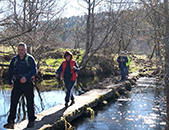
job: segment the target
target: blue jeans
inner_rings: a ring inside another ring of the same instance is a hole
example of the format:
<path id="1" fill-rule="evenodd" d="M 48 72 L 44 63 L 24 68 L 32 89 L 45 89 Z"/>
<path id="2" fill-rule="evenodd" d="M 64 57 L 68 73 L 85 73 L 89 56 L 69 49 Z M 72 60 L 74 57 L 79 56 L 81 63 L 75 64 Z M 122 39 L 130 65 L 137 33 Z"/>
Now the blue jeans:
<path id="1" fill-rule="evenodd" d="M 67 90 L 66 93 L 65 102 L 68 103 L 70 99 L 73 100 L 74 100 L 73 91 L 74 86 L 76 82 L 77 81 L 72 81 L 68 80 L 70 81 L 63 81 L 65 82 L 65 86 Z"/>
<path id="2" fill-rule="evenodd" d="M 121 80 L 125 80 L 126 76 L 126 68 L 125 67 L 121 69 L 120 68 Z"/>
<path id="3" fill-rule="evenodd" d="M 130 65 L 126 66 L 126 74 L 128 77 L 129 71 L 129 66 Z"/>

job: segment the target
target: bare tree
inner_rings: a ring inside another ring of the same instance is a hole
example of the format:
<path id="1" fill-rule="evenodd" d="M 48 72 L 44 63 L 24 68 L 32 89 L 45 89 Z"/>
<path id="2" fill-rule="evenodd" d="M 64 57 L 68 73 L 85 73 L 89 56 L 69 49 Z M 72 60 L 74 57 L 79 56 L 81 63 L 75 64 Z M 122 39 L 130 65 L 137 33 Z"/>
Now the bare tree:
<path id="1" fill-rule="evenodd" d="M 80 66 L 85 66 L 90 60 L 94 54 L 108 47 L 112 50 L 112 47 L 116 47 L 120 49 L 127 50 L 131 44 L 132 39 L 135 32 L 135 22 L 134 20 L 136 16 L 134 17 L 131 10 L 130 9 L 133 2 L 129 3 L 130 2 L 116 2 L 112 1 L 96 0 L 82 0 L 87 4 L 86 11 L 87 9 L 87 14 L 85 15 L 86 21 L 86 25 L 85 29 L 81 30 L 81 33 L 78 32 L 78 34 L 83 34 L 83 36 L 78 35 L 77 38 L 81 38 L 84 40 L 75 40 L 80 42 L 85 40 L 85 54 L 81 63 L 80 62 Z M 122 46 L 123 48 L 120 47 Z"/>
<path id="2" fill-rule="evenodd" d="M 3 4 L 0 0 L 0 3 L 5 5 L 6 8 L 2 8 L 1 15 L 7 17 L 1 18 L 0 25 L 1 30 L 0 33 L 0 44 L 6 45 L 7 46 L 11 46 L 14 52 L 16 53 L 15 47 L 18 42 L 21 41 L 25 42 L 28 46 L 28 52 L 34 55 L 35 57 L 38 61 L 38 69 L 40 64 L 39 64 L 41 59 L 45 56 L 45 51 L 49 51 L 50 47 L 57 46 L 58 41 L 59 31 L 61 34 L 62 30 L 59 30 L 59 19 L 62 14 L 64 10 L 64 8 L 67 4 L 67 0 L 61 1 L 64 3 L 60 4 L 61 2 L 54 0 L 21 0 L 23 1 L 17 0 L 11 0 L 9 1 L 5 1 Z"/>
<path id="3" fill-rule="evenodd" d="M 13 0 L 9 1 L 6 1 L 4 4 L 11 10 L 6 10 L 2 11 L 2 16 L 8 16 L 0 21 L 2 30 L 1 33 L 1 44 L 17 43 L 19 41 L 23 41 L 27 43 L 30 48 L 30 53 L 34 53 L 39 46 L 43 46 L 50 41 L 52 42 L 50 43 L 55 43 L 56 41 L 51 40 L 50 34 L 53 33 L 52 31 L 57 28 L 58 24 L 57 20 L 61 14 L 61 13 L 64 9 L 65 4 L 61 5 L 58 4 L 60 3 L 54 0 L 23 0 L 22 2 L 17 0 Z M 29 32 L 30 33 L 25 33 L 25 32 Z M 9 40 L 12 39 L 11 41 Z"/>
<path id="4" fill-rule="evenodd" d="M 156 0 L 154 0 L 146 3 L 146 1 L 141 1 L 144 3 L 144 7 L 146 7 L 146 11 L 144 19 L 149 23 L 152 29 L 150 38 L 153 42 L 153 44 L 154 48 L 151 56 L 152 58 L 155 53 L 157 57 L 157 60 L 159 56 L 160 58 L 160 65 L 162 65 L 162 69 L 164 69 L 165 77 L 164 81 L 165 83 L 166 93 L 167 105 L 166 109 L 167 115 L 167 119 L 165 120 L 167 123 L 167 125 L 166 130 L 169 130 L 168 122 L 169 120 L 169 78 L 168 80 L 169 74 L 169 36 L 169 29 L 168 31 L 169 25 L 169 19 L 168 15 L 169 15 L 168 9 L 169 11 L 168 4 L 168 0 L 164 0 L 164 2 Z M 164 57 L 164 65 L 163 67 L 163 62 L 162 60 Z"/>
<path id="5" fill-rule="evenodd" d="M 169 29 L 168 31 L 169 25 L 169 15 L 168 8 L 169 10 L 168 4 L 168 0 L 164 0 L 165 8 L 164 12 L 165 16 L 165 86 L 167 90 L 166 92 L 167 100 L 167 118 L 169 121 L 169 77 L 168 79 L 169 75 Z M 167 124 L 167 130 L 169 130 L 169 124 Z"/>

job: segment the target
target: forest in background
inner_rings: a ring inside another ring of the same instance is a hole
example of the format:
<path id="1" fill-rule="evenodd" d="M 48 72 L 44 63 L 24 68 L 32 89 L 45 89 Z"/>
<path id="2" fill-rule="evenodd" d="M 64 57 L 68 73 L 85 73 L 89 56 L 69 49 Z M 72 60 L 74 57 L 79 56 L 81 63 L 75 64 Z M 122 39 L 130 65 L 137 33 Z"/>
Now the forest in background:
<path id="1" fill-rule="evenodd" d="M 83 16 L 73 16 L 69 18 L 65 18 L 59 17 L 60 9 L 57 13 L 54 9 L 57 7 L 57 2 L 53 1 L 49 1 L 23 0 L 22 4 L 16 0 L 12 0 L 14 1 L 8 2 L 10 11 L 8 11 L 1 9 L 0 15 L 4 15 L 6 17 L 1 18 L 0 25 L 1 30 L 0 33 L 0 44 L 4 46 L 9 46 L 13 49 L 11 53 L 16 53 L 16 49 L 15 46 L 21 41 L 25 42 L 29 48 L 28 52 L 35 56 L 39 61 L 44 57 L 46 52 L 60 48 L 64 48 L 85 49 L 85 54 L 82 63 L 79 65 L 83 66 L 87 64 L 87 63 L 94 54 L 102 54 L 106 55 L 115 54 L 119 53 L 120 50 L 124 50 L 130 52 L 138 54 L 146 54 L 150 59 L 155 55 L 159 57 L 164 55 L 164 31 L 165 33 L 164 22 L 165 20 L 162 14 L 164 14 L 164 3 L 157 1 L 151 3 L 143 1 L 137 2 L 119 2 L 107 1 L 104 6 L 108 8 L 108 12 L 99 12 L 95 13 L 96 7 L 102 8 L 103 5 L 99 5 L 99 1 L 85 1 L 88 5 L 87 9 L 88 13 Z M 1 54 L 5 53 L 2 50 Z M 117 9 L 115 11 L 115 5 Z M 3 54 L 2 57 L 3 60 Z"/>
<path id="2" fill-rule="evenodd" d="M 132 1 L 124 2 L 116 2 L 110 1 L 105 2 L 104 6 L 108 8 L 108 11 L 102 11 L 95 13 L 96 6 L 99 6 L 100 10 L 103 8 L 101 4 L 102 1 L 86 1 L 88 8 L 85 9 L 89 12 L 82 16 L 74 16 L 67 18 L 59 16 L 61 9 L 58 11 L 53 10 L 57 7 L 58 3 L 54 1 L 36 1 L 26 0 L 21 4 L 18 0 L 14 0 L 8 3 L 8 7 L 12 10 L 8 11 L 2 9 L 1 14 L 5 16 L 0 23 L 1 30 L 0 35 L 0 44 L 11 48 L 8 52 L 2 48 L 1 53 L 1 61 L 5 62 L 10 60 L 12 56 L 17 53 L 16 47 L 19 41 L 25 42 L 28 46 L 28 53 L 31 53 L 36 58 L 38 65 L 38 69 L 42 64 L 42 59 L 54 57 L 52 52 L 50 57 L 48 52 L 54 51 L 60 48 L 67 49 L 67 48 L 84 50 L 85 52 L 83 55 L 82 59 L 79 63 L 80 67 L 90 66 L 90 63 L 89 63 L 94 55 L 102 55 L 108 59 L 110 55 L 114 55 L 118 54 L 120 50 L 126 51 L 135 54 L 147 55 L 150 60 L 154 56 L 159 59 L 160 65 L 164 59 L 164 17 L 161 17 L 160 13 L 163 13 L 164 9 L 164 3 L 156 1 L 153 5 L 145 2 L 130 2 Z"/>
<path id="3" fill-rule="evenodd" d="M 76 0 L 79 1 L 83 1 L 86 6 L 80 5 L 87 10 L 85 16 L 81 16 L 66 18 L 62 17 L 62 13 L 66 8 L 68 1 L 64 0 L 62 6 L 58 6 L 60 1 L 52 0 L 12 0 L 8 1 L 4 0 L 0 2 L 1 7 L 0 10 L 0 44 L 2 48 L 8 47 L 10 50 L 4 49 L 0 50 L 1 71 L 4 69 L 5 63 L 10 61 L 11 57 L 17 53 L 17 44 L 22 41 L 28 45 L 28 53 L 31 53 L 35 58 L 39 68 L 43 65 L 41 60 L 51 58 L 52 55 L 49 56 L 49 52 L 54 51 L 60 48 L 66 49 L 70 48 L 84 51 L 81 59 L 79 63 L 82 71 L 86 70 L 86 68 L 91 68 L 93 60 L 99 56 L 103 59 L 102 65 L 104 65 L 106 61 L 110 61 L 112 65 L 112 60 L 108 60 L 110 56 L 118 54 L 121 50 L 129 52 L 133 54 L 146 54 L 148 59 L 156 58 L 156 67 L 160 67 L 164 73 L 164 80 L 166 89 L 167 109 L 167 119 L 169 120 L 169 78 L 169 16 L 168 0 L 161 1 L 157 0 L 143 0 L 135 1 L 127 0 L 129 1 L 99 0 Z"/>

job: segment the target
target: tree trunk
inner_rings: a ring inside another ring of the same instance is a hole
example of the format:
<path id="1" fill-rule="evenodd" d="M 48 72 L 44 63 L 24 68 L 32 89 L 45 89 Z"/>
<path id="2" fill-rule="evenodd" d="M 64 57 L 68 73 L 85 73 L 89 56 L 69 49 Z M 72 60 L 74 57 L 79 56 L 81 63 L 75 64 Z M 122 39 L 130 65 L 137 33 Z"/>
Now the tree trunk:
<path id="1" fill-rule="evenodd" d="M 168 9 L 168 0 L 164 0 L 165 10 L 164 15 L 165 13 L 165 85 L 166 89 L 167 103 L 167 109 L 166 107 L 167 115 L 167 120 L 169 120 L 169 28 L 168 30 L 169 26 L 169 21 L 168 14 L 169 16 Z M 167 128 L 165 129 L 169 130 L 169 126 L 167 123 Z"/>
<path id="2" fill-rule="evenodd" d="M 87 25 L 86 30 L 86 39 L 87 37 L 86 41 L 87 39 L 86 44 L 85 55 L 88 55 L 89 51 L 90 41 L 90 32 L 91 26 L 90 28 L 91 14 L 90 10 L 91 12 L 91 7 L 90 0 L 89 0 L 88 4 L 89 2 L 88 6 L 89 4 L 88 9 L 87 21 L 86 25 L 87 23 L 86 27 Z"/>

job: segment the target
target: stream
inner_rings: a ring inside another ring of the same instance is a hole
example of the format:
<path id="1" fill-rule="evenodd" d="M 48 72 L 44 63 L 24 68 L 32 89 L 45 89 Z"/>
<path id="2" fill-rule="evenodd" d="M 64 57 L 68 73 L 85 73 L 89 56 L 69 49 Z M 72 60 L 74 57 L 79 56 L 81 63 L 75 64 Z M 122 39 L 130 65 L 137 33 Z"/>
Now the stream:
<path id="1" fill-rule="evenodd" d="M 119 98 L 117 101 L 110 103 L 102 109 L 97 111 L 95 117 L 93 118 L 82 119 L 78 119 L 72 122 L 72 125 L 76 127 L 76 129 L 74 130 L 164 130 L 165 128 L 166 123 L 161 118 L 166 116 L 166 104 L 164 100 L 163 102 L 164 92 L 164 87 L 162 86 L 157 86 L 155 80 L 157 79 L 153 78 L 147 78 L 143 77 L 145 78 L 141 78 L 137 81 L 137 85 L 136 85 L 132 87 L 132 91 L 130 92 L 124 97 Z"/>
<path id="2" fill-rule="evenodd" d="M 166 123 L 161 118 L 166 116 L 166 104 L 163 99 L 164 95 L 164 87 L 156 84 L 155 78 L 147 78 L 143 77 L 145 78 L 141 78 L 137 81 L 137 85 L 132 86 L 132 91 L 121 97 L 117 101 L 113 101 L 109 103 L 102 108 L 97 110 L 94 118 L 88 118 L 84 119 L 82 118 L 74 120 L 71 124 L 76 127 L 75 130 L 164 130 Z M 39 96 L 37 91 L 35 89 L 35 112 L 36 114 L 42 111 L 50 108 L 56 105 L 64 102 L 65 92 L 62 90 L 53 90 L 41 92 L 42 102 Z M 0 89 L 0 107 L 1 105 L 0 118 L 0 130 L 5 130 L 2 125 L 6 123 L 8 114 L 9 114 L 10 102 L 11 89 L 8 90 Z M 23 117 L 22 109 L 20 110 L 21 114 L 17 114 L 16 122 L 20 122 Z M 75 96 L 79 95 L 76 91 Z"/>
<path id="3" fill-rule="evenodd" d="M 35 89 L 34 95 L 35 93 L 35 99 L 34 97 L 35 105 L 35 112 L 36 114 L 48 109 L 54 106 L 64 102 L 65 92 L 66 91 L 59 90 L 55 90 L 43 92 L 41 92 L 41 97 L 43 100 L 42 102 L 39 96 L 37 91 Z M 1 108 L 0 113 L 0 130 L 7 130 L 2 126 L 7 123 L 7 118 L 9 114 L 10 104 L 10 102 L 11 90 L 0 90 L 0 104 Z M 15 122 L 20 122 L 24 118 L 23 116 L 23 112 L 21 107 L 20 113 L 22 114 L 18 114 L 19 109 L 17 109 L 17 113 Z M 76 94 L 75 92 L 75 96 L 76 98 Z M 27 114 L 26 117 L 27 119 Z"/>

